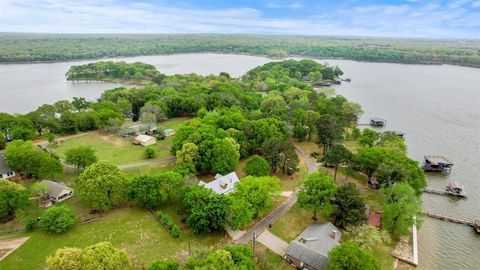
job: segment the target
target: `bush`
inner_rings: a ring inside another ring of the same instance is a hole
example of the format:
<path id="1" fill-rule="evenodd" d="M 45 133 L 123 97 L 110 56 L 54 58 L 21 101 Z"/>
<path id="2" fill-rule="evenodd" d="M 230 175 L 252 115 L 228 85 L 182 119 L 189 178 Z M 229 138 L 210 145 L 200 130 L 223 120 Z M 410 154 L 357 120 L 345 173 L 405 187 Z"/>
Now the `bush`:
<path id="1" fill-rule="evenodd" d="M 249 158 L 244 169 L 244 171 L 246 175 L 259 176 L 268 176 L 271 170 L 271 169 L 267 161 L 262 157 L 257 155 L 254 155 L 250 158 Z"/>
<path id="2" fill-rule="evenodd" d="M 180 228 L 179 230 L 178 226 L 175 225 L 175 227 L 174 225 L 170 231 L 170 234 L 175 238 L 179 238 L 181 233 Z"/>
<path id="3" fill-rule="evenodd" d="M 177 261 L 173 260 L 155 260 L 157 261 L 153 261 L 148 267 L 147 270 L 177 270 L 179 266 L 179 264 Z"/>
<path id="4" fill-rule="evenodd" d="M 150 159 L 154 157 L 156 153 L 155 149 L 154 149 L 151 147 L 146 147 L 144 151 L 144 156 L 148 159 Z"/>
<path id="5" fill-rule="evenodd" d="M 171 216 L 166 213 L 159 211 L 156 212 L 157 217 L 165 228 L 168 230 L 171 235 L 175 238 L 179 238 L 181 233 L 181 232 L 178 226 L 176 225 Z"/>
<path id="6" fill-rule="evenodd" d="M 42 215 L 40 220 L 37 225 L 48 232 L 62 233 L 69 229 L 75 222 L 75 214 L 70 208 L 65 205 L 55 206 L 46 210 Z"/>
<path id="7" fill-rule="evenodd" d="M 25 222 L 24 227 L 27 232 L 33 231 L 37 226 L 38 223 L 36 219 L 30 218 L 28 218 Z"/>

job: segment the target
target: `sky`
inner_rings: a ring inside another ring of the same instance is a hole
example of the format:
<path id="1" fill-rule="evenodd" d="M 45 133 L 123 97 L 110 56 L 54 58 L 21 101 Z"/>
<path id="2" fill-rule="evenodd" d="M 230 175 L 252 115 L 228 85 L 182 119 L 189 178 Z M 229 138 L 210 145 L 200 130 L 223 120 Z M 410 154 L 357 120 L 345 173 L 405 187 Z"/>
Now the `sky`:
<path id="1" fill-rule="evenodd" d="M 419 0 L 393 1 L 365 0 L 334 1 L 276 0 L 237 1 L 189 0 L 170 1 L 166 0 L 141 0 L 137 1 L 117 0 L 0 0 L 0 32 L 88 33 L 229 33 L 356 36 L 406 37 L 423 38 L 455 38 L 480 39 L 480 0 L 423 1 Z"/>

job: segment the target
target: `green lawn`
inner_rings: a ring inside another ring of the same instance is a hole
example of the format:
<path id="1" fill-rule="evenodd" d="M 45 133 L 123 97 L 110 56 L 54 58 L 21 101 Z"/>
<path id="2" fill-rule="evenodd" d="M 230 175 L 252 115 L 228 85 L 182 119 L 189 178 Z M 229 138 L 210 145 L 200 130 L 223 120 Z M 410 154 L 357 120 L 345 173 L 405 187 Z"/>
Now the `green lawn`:
<path id="1" fill-rule="evenodd" d="M 66 139 L 61 142 L 60 146 L 51 149 L 62 158 L 65 158 L 64 153 L 69 149 L 83 145 L 87 145 L 92 147 L 96 150 L 96 154 L 99 159 L 109 161 L 116 165 L 137 163 L 146 160 L 143 154 L 145 147 L 139 145 L 135 145 L 131 142 L 133 138 L 124 138 L 115 134 L 95 133 L 91 133 L 83 136 L 75 137 Z M 172 137 L 168 137 L 164 140 L 158 140 L 156 144 L 152 146 L 156 151 L 156 158 L 165 158 L 171 156 L 170 151 L 172 143 Z M 177 131 L 188 118 L 173 118 L 158 125 L 159 129 L 171 128 Z"/>
<path id="2" fill-rule="evenodd" d="M 130 177 L 133 177 L 141 175 L 148 175 L 166 171 L 173 170 L 174 168 L 175 162 L 171 161 L 173 162 L 157 164 L 146 165 L 132 168 L 127 168 L 122 170 Z"/>
<path id="3" fill-rule="evenodd" d="M 227 242 L 221 233 L 207 235 L 199 237 L 195 236 L 181 224 L 180 217 L 175 214 L 175 210 L 170 207 L 168 212 L 173 215 L 177 223 L 182 229 L 182 235 L 180 239 L 173 238 L 169 234 L 149 212 L 143 209 L 135 207 L 126 207 L 118 209 L 112 210 L 104 214 L 101 219 L 89 224 L 77 224 L 64 234 L 49 234 L 39 230 L 28 234 L 30 238 L 27 242 L 0 263 L 0 269 L 43 269 L 46 256 L 53 253 L 58 248 L 69 246 L 83 247 L 102 241 L 108 241 L 118 247 L 126 249 L 135 268 L 140 269 L 154 259 L 165 258 L 174 258 L 180 260 L 184 260 L 188 257 L 189 243 L 193 252 L 200 249 L 219 247 Z"/>
<path id="4" fill-rule="evenodd" d="M 270 250 L 260 243 L 256 241 L 255 255 L 257 259 L 257 263 L 260 270 L 269 270 L 273 269 L 278 270 L 294 270 L 295 268 L 289 264 L 280 256 Z"/>
<path id="5" fill-rule="evenodd" d="M 285 213 L 285 214 L 272 224 L 271 232 L 287 242 L 289 242 L 296 238 L 307 226 L 314 222 L 312 218 L 313 212 L 299 207 L 296 203 L 292 208 Z M 322 217 L 321 214 L 317 213 L 318 222 L 322 222 L 326 221 L 326 218 Z"/>

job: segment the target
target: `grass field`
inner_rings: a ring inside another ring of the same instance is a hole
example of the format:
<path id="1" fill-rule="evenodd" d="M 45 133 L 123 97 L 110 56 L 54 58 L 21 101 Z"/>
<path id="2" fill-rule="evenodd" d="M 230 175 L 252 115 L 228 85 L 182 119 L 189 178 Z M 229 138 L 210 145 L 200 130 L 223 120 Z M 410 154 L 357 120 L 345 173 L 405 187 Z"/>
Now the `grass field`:
<path id="1" fill-rule="evenodd" d="M 255 256 L 256 256 L 259 269 L 264 270 L 269 270 L 273 269 L 278 270 L 294 270 L 295 268 L 287 263 L 283 258 L 270 250 L 260 243 L 256 241 Z"/>
<path id="2" fill-rule="evenodd" d="M 314 222 L 312 218 L 313 216 L 313 211 L 306 210 L 301 208 L 296 204 L 290 209 L 284 215 L 272 224 L 271 232 L 287 242 L 287 243 L 291 241 L 297 237 L 304 229 Z M 321 215 L 322 214 L 317 213 L 318 222 L 323 222 L 327 219 Z"/>
<path id="3" fill-rule="evenodd" d="M 99 160 L 109 161 L 116 165 L 137 163 L 145 160 L 144 153 L 144 146 L 132 144 L 132 138 L 124 138 L 115 134 L 94 133 L 90 133 L 83 136 L 75 137 L 66 139 L 61 142 L 60 146 L 51 149 L 62 158 L 65 158 L 65 152 L 69 149 L 87 145 L 92 147 L 96 150 L 96 154 Z M 165 158 L 171 156 L 170 151 L 172 143 L 172 137 L 168 137 L 163 140 L 158 140 L 156 144 L 152 146 L 156 151 L 156 155 L 155 158 Z M 189 118 L 173 118 L 158 125 L 159 130 L 160 129 L 170 128 L 176 130 Z"/>
<path id="4" fill-rule="evenodd" d="M 58 248 L 69 246 L 82 247 L 104 241 L 110 242 L 117 247 L 125 249 L 136 269 L 140 269 L 153 260 L 159 258 L 174 258 L 180 260 L 184 260 L 188 257 L 189 243 L 192 251 L 208 248 L 214 248 L 225 244 L 225 239 L 221 233 L 211 234 L 199 237 L 195 236 L 183 226 L 178 215 L 175 215 L 175 210 L 170 207 L 170 212 L 182 229 L 182 235 L 180 239 L 173 238 L 147 210 L 135 207 L 125 207 L 118 209 L 112 210 L 104 214 L 100 220 L 87 224 L 75 224 L 73 228 L 62 234 L 50 234 L 39 230 L 28 234 L 30 238 L 27 242 L 0 263 L 0 269 L 4 270 L 17 269 L 43 269 L 46 256 L 53 253 Z"/>

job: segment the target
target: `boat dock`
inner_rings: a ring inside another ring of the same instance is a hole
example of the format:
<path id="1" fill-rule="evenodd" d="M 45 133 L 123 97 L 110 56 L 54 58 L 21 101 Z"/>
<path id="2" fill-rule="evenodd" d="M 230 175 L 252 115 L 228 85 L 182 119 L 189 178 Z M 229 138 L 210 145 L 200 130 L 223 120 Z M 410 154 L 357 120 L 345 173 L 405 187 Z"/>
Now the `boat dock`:
<path id="1" fill-rule="evenodd" d="M 468 195 L 467 194 L 463 192 L 461 193 L 457 193 L 449 191 L 440 190 L 429 188 L 428 187 L 421 190 L 426 193 L 428 193 L 442 195 L 447 195 L 459 197 L 464 198 L 468 198 Z"/>
<path id="2" fill-rule="evenodd" d="M 370 118 L 370 122 L 368 123 L 362 123 L 356 125 L 358 126 L 367 126 L 378 127 L 382 127 L 386 126 L 387 121 L 386 120 L 381 118 L 376 117 L 374 118 Z"/>
<path id="3" fill-rule="evenodd" d="M 473 228 L 479 233 L 480 233 L 480 222 L 479 218 L 474 221 L 458 218 L 445 215 L 438 214 L 426 211 L 422 211 L 425 215 L 431 218 L 447 221 L 459 224 L 467 225 L 472 227 Z"/>

